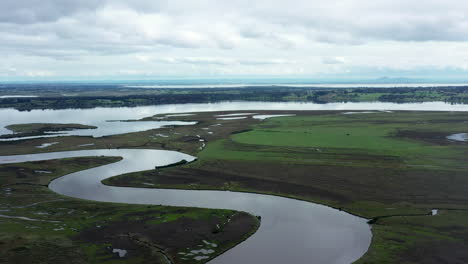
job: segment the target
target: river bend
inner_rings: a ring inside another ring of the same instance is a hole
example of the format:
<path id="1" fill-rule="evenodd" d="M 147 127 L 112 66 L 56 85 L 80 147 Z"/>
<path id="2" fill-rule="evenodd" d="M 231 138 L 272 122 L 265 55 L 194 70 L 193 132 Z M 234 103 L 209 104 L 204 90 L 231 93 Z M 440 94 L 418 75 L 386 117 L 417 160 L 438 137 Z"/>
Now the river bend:
<path id="1" fill-rule="evenodd" d="M 244 263 L 282 263 L 327 263 L 334 264 L 350 263 L 361 257 L 367 250 L 371 241 L 371 232 L 366 220 L 332 208 L 308 202 L 268 195 L 222 191 L 201 191 L 135 188 L 106 186 L 100 182 L 104 179 L 121 174 L 151 169 L 183 160 L 192 161 L 194 157 L 174 151 L 137 149 L 111 149 L 109 150 L 85 150 L 9 156 L 0 156 L 0 164 L 86 156 L 122 156 L 122 160 L 114 163 L 69 174 L 52 181 L 49 187 L 57 193 L 72 197 L 99 201 L 138 204 L 149 204 L 227 209 L 245 211 L 262 217 L 262 222 L 258 231 L 247 240 L 209 262 L 212 263 L 233 264 Z"/>

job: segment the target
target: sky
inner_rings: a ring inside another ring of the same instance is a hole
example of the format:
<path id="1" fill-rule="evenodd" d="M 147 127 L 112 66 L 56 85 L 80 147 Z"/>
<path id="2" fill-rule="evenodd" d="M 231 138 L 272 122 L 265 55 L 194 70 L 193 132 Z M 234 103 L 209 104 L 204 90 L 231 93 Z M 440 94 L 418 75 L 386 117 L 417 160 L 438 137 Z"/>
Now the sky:
<path id="1" fill-rule="evenodd" d="M 378 78 L 383 76 L 415 78 L 468 79 L 468 34 L 468 1 L 456 0 L 287 0 L 78 0 L 0 0 L 0 80 L 81 80 L 183 78 L 224 78 L 258 76 L 264 77 L 317 78 Z"/>

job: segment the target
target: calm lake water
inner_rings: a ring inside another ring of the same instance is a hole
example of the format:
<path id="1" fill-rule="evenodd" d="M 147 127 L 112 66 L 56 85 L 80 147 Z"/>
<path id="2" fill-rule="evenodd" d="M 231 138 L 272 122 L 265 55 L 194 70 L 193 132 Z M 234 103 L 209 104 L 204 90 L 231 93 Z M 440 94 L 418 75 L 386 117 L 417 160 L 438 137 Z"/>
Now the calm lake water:
<path id="1" fill-rule="evenodd" d="M 32 123 L 77 123 L 88 125 L 97 126 L 99 129 L 91 129 L 67 131 L 64 135 L 72 135 L 93 136 L 97 137 L 109 135 L 142 131 L 157 128 L 166 125 L 190 125 L 190 122 L 170 122 L 166 121 L 134 122 L 130 125 L 126 123 L 112 121 L 122 120 L 139 119 L 157 114 L 165 114 L 197 112 L 224 111 L 287 110 L 347 110 L 351 111 L 360 110 L 408 110 L 431 111 L 468 111 L 468 105 L 453 105 L 442 102 L 414 103 L 403 104 L 387 103 L 332 103 L 328 104 L 271 102 L 220 102 L 222 103 L 200 104 L 181 104 L 150 106 L 114 108 L 75 109 L 57 110 L 44 110 L 18 111 L 14 109 L 0 109 L 0 134 L 11 134 L 12 132 L 4 127 L 11 124 Z"/>

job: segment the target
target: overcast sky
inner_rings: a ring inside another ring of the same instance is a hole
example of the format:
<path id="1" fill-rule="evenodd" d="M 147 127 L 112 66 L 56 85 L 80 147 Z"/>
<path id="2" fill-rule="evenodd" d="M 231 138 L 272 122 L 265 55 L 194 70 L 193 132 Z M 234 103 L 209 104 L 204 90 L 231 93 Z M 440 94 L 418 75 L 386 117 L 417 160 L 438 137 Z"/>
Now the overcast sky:
<path id="1" fill-rule="evenodd" d="M 320 77 L 335 76 L 360 77 L 401 76 L 408 77 L 463 76 L 468 73 L 468 1 L 455 0 L 256 0 L 52 0 L 0 0 L 0 80 L 41 78 L 60 79 L 72 77 L 79 78 L 119 78 L 123 79 L 173 77 L 282 76 Z"/>

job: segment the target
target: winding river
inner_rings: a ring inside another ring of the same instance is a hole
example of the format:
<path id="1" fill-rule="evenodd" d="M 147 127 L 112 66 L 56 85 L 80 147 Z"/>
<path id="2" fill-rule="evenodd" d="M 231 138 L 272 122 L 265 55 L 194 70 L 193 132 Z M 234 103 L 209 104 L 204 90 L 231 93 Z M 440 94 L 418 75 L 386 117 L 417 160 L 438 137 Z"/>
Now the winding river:
<path id="1" fill-rule="evenodd" d="M 49 186 L 54 192 L 73 197 L 99 201 L 141 204 L 154 204 L 229 209 L 245 211 L 262 217 L 262 222 L 258 231 L 248 239 L 210 262 L 228 264 L 237 263 L 350 263 L 361 257 L 367 250 L 371 241 L 371 232 L 366 220 L 329 207 L 297 200 L 267 195 L 219 191 L 166 190 L 104 186 L 101 180 L 120 174 L 144 170 L 177 162 L 183 159 L 191 161 L 195 157 L 173 151 L 134 149 L 87 150 L 34 154 L 7 156 L 0 156 L 0 164 L 86 156 L 122 156 L 122 161 L 73 173 L 54 180 Z M 12 133 L 3 127 L 10 124 L 37 122 L 76 123 L 95 125 L 104 129 L 87 131 L 93 136 L 105 136 L 107 120 L 138 118 L 164 113 L 177 113 L 203 111 L 254 110 L 417 110 L 468 111 L 468 106 L 439 103 L 409 104 L 386 104 L 378 103 L 356 104 L 332 104 L 322 105 L 298 103 L 251 103 L 233 103 L 161 106 L 128 108 L 115 108 L 110 111 L 100 108 L 81 110 L 36 110 L 29 112 L 21 112 L 11 109 L 0 109 L 0 134 Z M 162 126 L 157 122 L 148 122 L 129 129 L 127 124 L 120 122 L 113 122 L 114 129 L 108 129 L 113 133 L 125 133 L 131 130 L 139 131 Z M 126 128 L 115 130 L 119 125 Z"/>
<path id="2" fill-rule="evenodd" d="M 57 193 L 73 197 L 98 201 L 141 204 L 155 204 L 240 210 L 262 216 L 262 222 L 258 231 L 244 242 L 211 261 L 210 263 L 236 264 L 243 263 L 350 263 L 362 256 L 367 251 L 371 238 L 370 228 L 366 220 L 332 208 L 303 201 L 267 195 L 221 191 L 164 190 L 105 186 L 101 183 L 103 179 L 124 173 L 146 170 L 177 162 L 183 159 L 190 161 L 195 157 L 173 151 L 125 149 L 114 150 L 88 150 L 5 156 L 0 156 L 0 164 L 86 156 L 122 156 L 122 161 L 70 174 L 52 181 L 49 187 Z"/>

